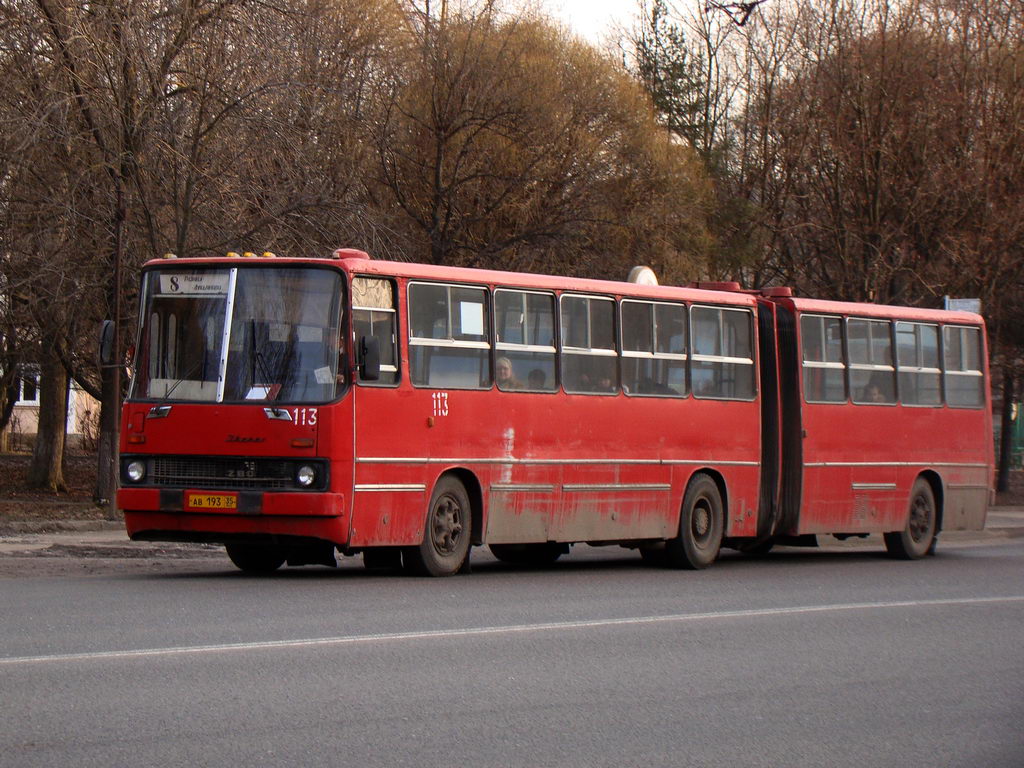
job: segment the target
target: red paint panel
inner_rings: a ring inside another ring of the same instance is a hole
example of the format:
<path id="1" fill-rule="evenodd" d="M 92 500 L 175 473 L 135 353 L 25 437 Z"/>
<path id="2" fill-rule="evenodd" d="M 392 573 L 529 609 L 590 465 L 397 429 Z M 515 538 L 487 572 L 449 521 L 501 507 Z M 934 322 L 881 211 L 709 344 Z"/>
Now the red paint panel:
<path id="1" fill-rule="evenodd" d="M 425 521 L 426 497 L 424 492 L 410 492 L 362 491 L 357 487 L 354 492 L 354 506 L 350 538 L 351 546 L 404 546 L 417 545 L 422 541 Z"/>
<path id="2" fill-rule="evenodd" d="M 440 472 L 458 466 L 474 474 L 482 488 L 487 541 L 497 543 L 553 540 L 568 541 L 663 537 L 675 534 L 686 480 L 703 465 L 718 470 L 726 480 L 731 504 L 728 535 L 752 535 L 755 530 L 759 450 L 758 403 L 688 399 L 517 393 L 513 392 L 417 389 L 405 384 L 399 389 L 356 388 L 356 484 L 423 484 L 423 497 L 410 493 L 356 493 L 353 541 L 378 544 L 420 541 L 428 498 Z M 443 395 L 444 411 L 437 411 L 438 394 Z"/>
<path id="3" fill-rule="evenodd" d="M 125 518 L 127 531 L 130 538 L 144 536 L 149 532 L 197 533 L 215 538 L 217 534 L 230 535 L 248 534 L 301 536 L 322 539 L 344 547 L 347 522 L 344 518 L 306 518 L 267 516 L 238 516 L 126 511 Z"/>
<path id="4" fill-rule="evenodd" d="M 803 410 L 803 445 L 804 483 L 801 515 L 798 533 L 873 532 L 900 530 L 905 526 L 912 484 L 922 471 L 933 470 L 945 484 L 967 482 L 987 486 L 988 445 L 986 413 L 980 409 L 926 408 L 891 405 L 805 404 Z M 973 469 L 962 466 L 978 465 Z"/>
<path id="5" fill-rule="evenodd" d="M 161 403 L 159 407 L 169 407 L 166 417 L 150 418 L 149 413 L 158 404 L 133 402 L 125 405 L 122 414 L 123 423 L 130 426 L 121 433 L 121 451 L 136 453 L 141 446 L 147 452 L 166 454 L 193 454 L 239 456 L 315 456 L 318 429 L 322 416 L 331 406 L 281 407 L 291 415 L 289 420 L 271 419 L 265 414 L 264 405 L 256 406 L 233 404 Z M 143 446 L 131 445 L 126 441 L 129 434 L 144 434 L 147 440 Z M 297 448 L 291 444 L 294 439 L 314 440 L 312 446 Z"/>
<path id="6" fill-rule="evenodd" d="M 158 489 L 152 488 L 120 488 L 117 492 L 117 508 L 123 510 L 137 510 L 156 511 L 160 510 L 160 493 Z"/>
<path id="7" fill-rule="evenodd" d="M 262 494 L 260 509 L 256 514 L 247 514 L 236 510 L 223 510 L 212 508 L 201 510 L 195 504 L 184 511 L 221 516 L 238 516 L 251 518 L 259 514 L 274 516 L 311 516 L 346 517 L 345 493 L 310 493 L 268 492 Z M 175 512 L 180 510 L 161 509 L 159 489 L 145 488 L 121 488 L 117 493 L 118 508 L 128 511 L 156 511 Z M 184 502 L 184 506 L 188 507 L 188 495 L 198 493 L 204 495 L 227 495 L 220 491 L 176 491 L 175 492 Z"/>

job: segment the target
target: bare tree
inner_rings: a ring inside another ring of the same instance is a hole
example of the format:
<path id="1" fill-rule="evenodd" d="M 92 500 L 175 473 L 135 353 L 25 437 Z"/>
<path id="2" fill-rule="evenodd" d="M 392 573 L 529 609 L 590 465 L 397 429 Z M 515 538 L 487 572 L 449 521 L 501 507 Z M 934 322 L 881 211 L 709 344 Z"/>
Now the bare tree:
<path id="1" fill-rule="evenodd" d="M 3 157 L 14 159 L 2 178 L 6 213 L 11 224 L 7 255 L 24 288 L 22 307 L 46 306 L 47 317 L 25 316 L 44 333 L 67 371 L 102 400 L 98 499 L 111 499 L 121 385 L 119 366 L 96 370 L 93 333 L 100 317 L 118 318 L 120 356 L 133 312 L 137 269 L 146 259 L 171 250 L 183 256 L 237 249 L 326 250 L 376 230 L 371 216 L 366 215 L 363 167 L 367 156 L 359 143 L 358 118 L 378 61 L 388 59 L 388 25 L 401 17 L 390 0 L 305 0 L 278 7 L 227 0 L 188 0 L 170 5 L 149 0 L 81 5 L 55 0 L 17 0 L 0 35 L 0 64 L 11 77 L 0 101 Z M 66 286 L 59 303 L 43 303 L 50 285 Z M 53 279 L 54 268 L 76 277 L 73 285 Z M 42 257 L 47 269 L 29 269 Z"/>
<path id="2" fill-rule="evenodd" d="M 474 9 L 451 11 L 442 19 L 414 19 L 403 67 L 408 76 L 393 76 L 383 100 L 387 111 L 374 132 L 379 164 L 377 200 L 393 204 L 398 225 L 408 227 L 407 240 L 415 245 L 414 257 L 432 262 L 528 269 L 556 269 L 582 274 L 621 275 L 624 261 L 636 260 L 635 252 L 666 260 L 693 260 L 703 257 L 704 191 L 700 168 L 687 147 L 671 147 L 666 133 L 655 124 L 649 100 L 610 60 L 543 21 L 523 16 L 510 18 L 490 2 Z M 661 226 L 657 239 L 650 230 Z"/>

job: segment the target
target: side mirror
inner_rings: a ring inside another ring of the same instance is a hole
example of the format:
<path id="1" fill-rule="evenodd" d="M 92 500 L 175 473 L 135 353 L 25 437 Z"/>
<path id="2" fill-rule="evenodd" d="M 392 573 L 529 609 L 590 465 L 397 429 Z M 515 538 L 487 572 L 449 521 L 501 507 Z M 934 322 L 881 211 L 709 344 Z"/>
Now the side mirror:
<path id="1" fill-rule="evenodd" d="M 359 376 L 361 381 L 377 381 L 380 377 L 380 347 L 378 338 L 370 336 L 361 336 L 359 343 Z"/>
<path id="2" fill-rule="evenodd" d="M 105 320 L 101 323 L 99 335 L 99 361 L 101 366 L 109 366 L 118 363 L 115 359 L 116 352 L 114 348 L 115 326 L 113 321 L 109 320 Z"/>

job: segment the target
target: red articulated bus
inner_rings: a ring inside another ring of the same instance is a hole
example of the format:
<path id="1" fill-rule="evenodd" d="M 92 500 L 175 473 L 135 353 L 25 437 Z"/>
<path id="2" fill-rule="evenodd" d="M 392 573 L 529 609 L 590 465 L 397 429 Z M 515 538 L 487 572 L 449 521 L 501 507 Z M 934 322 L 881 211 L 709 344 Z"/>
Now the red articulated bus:
<path id="1" fill-rule="evenodd" d="M 284 564 L 336 564 L 336 555 L 362 554 L 366 565 L 440 577 L 465 568 L 472 545 L 486 545 L 503 562 L 550 563 L 579 542 L 637 548 L 646 561 L 699 569 L 713 563 L 722 547 L 762 553 L 775 544 L 811 544 L 820 533 L 843 537 L 882 533 L 892 555 L 916 559 L 933 551 L 940 530 L 983 528 L 994 475 L 985 328 L 975 314 L 800 299 L 784 288 L 742 292 L 736 283 L 673 287 L 375 261 L 358 251 L 338 250 L 333 259 L 223 258 L 153 261 L 143 270 L 140 326 L 132 385 L 123 412 L 118 500 L 132 539 L 223 542 L 232 561 L 244 571 L 269 572 Z"/>

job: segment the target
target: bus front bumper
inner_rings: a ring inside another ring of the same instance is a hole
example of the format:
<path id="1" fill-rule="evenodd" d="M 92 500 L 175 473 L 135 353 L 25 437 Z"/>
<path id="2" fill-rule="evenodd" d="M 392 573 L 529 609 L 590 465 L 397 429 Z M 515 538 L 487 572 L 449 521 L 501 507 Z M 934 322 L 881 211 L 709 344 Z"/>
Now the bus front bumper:
<path id="1" fill-rule="evenodd" d="M 344 493 L 336 493 L 239 491 L 228 494 L 221 492 L 202 493 L 177 489 L 123 488 L 117 491 L 117 505 L 124 513 L 128 536 L 133 539 L 186 541 L 216 541 L 251 536 L 284 536 L 323 539 L 342 547 L 347 543 L 349 523 Z M 194 508 L 190 503 L 196 494 L 209 497 L 226 496 L 236 499 L 232 509 Z"/>

